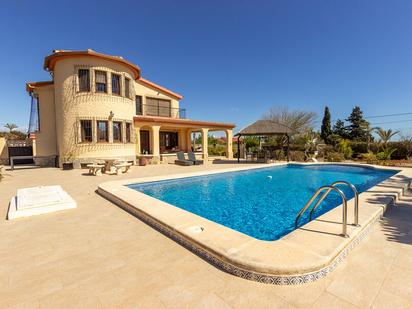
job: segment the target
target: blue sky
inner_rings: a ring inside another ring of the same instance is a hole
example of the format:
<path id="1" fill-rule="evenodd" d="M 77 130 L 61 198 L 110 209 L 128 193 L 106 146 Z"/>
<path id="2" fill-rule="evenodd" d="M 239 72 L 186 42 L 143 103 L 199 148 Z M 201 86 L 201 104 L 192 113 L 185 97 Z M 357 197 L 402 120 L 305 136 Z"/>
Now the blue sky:
<path id="1" fill-rule="evenodd" d="M 44 57 L 54 49 L 93 49 L 100 52 L 122 56 L 140 66 L 144 77 L 185 95 L 181 106 L 187 108 L 187 115 L 193 119 L 233 122 L 241 127 L 261 117 L 269 108 L 279 106 L 315 111 L 321 117 L 325 104 L 331 109 L 332 119 L 346 118 L 355 104 L 361 106 L 366 116 L 382 115 L 412 111 L 412 1 L 366 1 L 358 0 L 292 1 L 117 1 L 15 1 L 3 1 L 0 7 L 1 66 L 0 83 L 0 123 L 13 122 L 27 129 L 30 108 L 25 86 L 26 81 L 48 80 L 50 75 L 42 69 Z M 412 114 L 398 117 L 371 118 L 372 123 L 394 122 L 381 125 L 412 132 Z"/>

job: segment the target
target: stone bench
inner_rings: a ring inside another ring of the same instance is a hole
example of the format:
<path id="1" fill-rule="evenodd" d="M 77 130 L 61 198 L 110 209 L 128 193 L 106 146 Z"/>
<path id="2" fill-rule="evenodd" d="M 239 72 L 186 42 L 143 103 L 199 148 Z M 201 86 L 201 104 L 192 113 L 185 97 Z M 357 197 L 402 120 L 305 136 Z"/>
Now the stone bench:
<path id="1" fill-rule="evenodd" d="M 115 169 L 115 172 L 118 176 L 121 172 L 126 173 L 127 173 L 132 165 L 132 163 L 124 162 L 120 163 L 117 163 L 113 165 Z"/>
<path id="2" fill-rule="evenodd" d="M 92 175 L 98 176 L 102 174 L 102 169 L 106 166 L 103 164 L 88 164 L 87 167 L 89 170 L 89 174 Z"/>

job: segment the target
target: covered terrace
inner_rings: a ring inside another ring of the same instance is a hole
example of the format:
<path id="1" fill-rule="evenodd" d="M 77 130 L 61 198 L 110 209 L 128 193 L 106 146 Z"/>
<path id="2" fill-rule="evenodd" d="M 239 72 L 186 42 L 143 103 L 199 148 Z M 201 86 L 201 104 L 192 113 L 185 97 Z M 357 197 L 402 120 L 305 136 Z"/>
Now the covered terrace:
<path id="1" fill-rule="evenodd" d="M 286 155 L 288 163 L 289 161 L 289 154 L 290 136 L 295 133 L 294 130 L 287 126 L 270 120 L 258 120 L 239 131 L 235 136 L 237 137 L 237 158 L 240 163 L 240 138 L 243 136 L 254 136 L 258 137 L 273 136 L 282 136 L 286 137 Z"/>
<path id="2" fill-rule="evenodd" d="M 191 137 L 192 133 L 197 132 L 201 133 L 201 139 L 202 143 L 201 152 L 197 153 L 206 161 L 208 160 L 208 132 L 221 131 L 225 133 L 227 142 L 226 149 L 226 158 L 233 158 L 232 141 L 234 124 L 226 123 L 211 122 L 177 118 L 149 116 L 134 116 L 134 126 L 136 137 L 136 156 L 146 156 L 157 159 L 163 162 L 174 160 L 178 151 L 186 152 L 195 150 L 192 144 Z"/>

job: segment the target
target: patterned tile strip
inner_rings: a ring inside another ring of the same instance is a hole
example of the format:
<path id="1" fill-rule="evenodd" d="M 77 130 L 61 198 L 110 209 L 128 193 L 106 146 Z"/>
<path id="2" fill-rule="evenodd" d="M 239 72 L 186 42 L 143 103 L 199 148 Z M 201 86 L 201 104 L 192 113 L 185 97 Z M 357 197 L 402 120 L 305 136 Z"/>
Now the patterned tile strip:
<path id="1" fill-rule="evenodd" d="M 113 202 L 120 207 L 141 220 L 153 228 L 170 238 L 208 262 L 221 270 L 244 279 L 255 281 L 268 284 L 283 285 L 291 285 L 302 284 L 315 281 L 326 276 L 330 273 L 344 260 L 351 250 L 355 247 L 366 237 L 376 223 L 382 216 L 376 216 L 361 233 L 357 235 L 343 251 L 327 266 L 317 271 L 309 273 L 296 275 L 274 275 L 264 274 L 242 269 L 218 258 L 206 250 L 198 246 L 176 232 L 166 227 L 137 209 L 108 192 L 99 189 L 100 194 Z"/>

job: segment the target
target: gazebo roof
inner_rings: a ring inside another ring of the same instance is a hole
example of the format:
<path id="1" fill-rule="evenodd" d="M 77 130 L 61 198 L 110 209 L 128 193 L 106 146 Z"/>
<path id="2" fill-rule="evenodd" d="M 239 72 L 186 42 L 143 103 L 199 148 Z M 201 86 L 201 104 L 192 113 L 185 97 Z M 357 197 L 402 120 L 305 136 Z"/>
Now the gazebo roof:
<path id="1" fill-rule="evenodd" d="M 259 120 L 244 128 L 236 134 L 236 136 L 245 135 L 280 135 L 291 134 L 295 133 L 295 131 L 287 126 L 270 120 Z"/>

